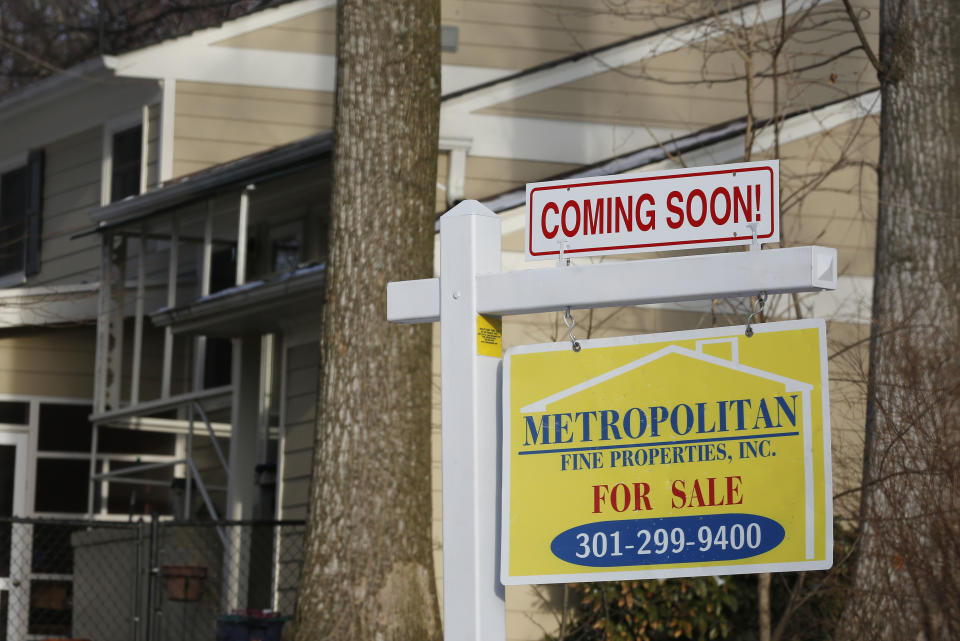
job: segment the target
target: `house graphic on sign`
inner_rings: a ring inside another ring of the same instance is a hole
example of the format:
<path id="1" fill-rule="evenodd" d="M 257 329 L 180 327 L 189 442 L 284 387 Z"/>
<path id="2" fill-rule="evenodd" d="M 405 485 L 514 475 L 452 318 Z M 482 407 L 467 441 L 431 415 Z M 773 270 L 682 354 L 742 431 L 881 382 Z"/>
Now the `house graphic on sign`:
<path id="1" fill-rule="evenodd" d="M 551 405 L 569 397 L 650 365 L 673 359 L 686 360 L 717 367 L 729 374 L 734 372 L 768 381 L 782 387 L 783 393 L 796 393 L 800 395 L 802 411 L 802 423 L 805 519 L 805 557 L 813 560 L 815 543 L 812 414 L 811 396 L 814 389 L 813 385 L 741 363 L 739 357 L 739 336 L 699 340 L 695 342 L 695 350 L 671 344 L 650 354 L 520 408 L 522 414 L 546 412 Z M 712 347 L 729 346 L 730 358 L 724 358 L 707 352 Z"/>

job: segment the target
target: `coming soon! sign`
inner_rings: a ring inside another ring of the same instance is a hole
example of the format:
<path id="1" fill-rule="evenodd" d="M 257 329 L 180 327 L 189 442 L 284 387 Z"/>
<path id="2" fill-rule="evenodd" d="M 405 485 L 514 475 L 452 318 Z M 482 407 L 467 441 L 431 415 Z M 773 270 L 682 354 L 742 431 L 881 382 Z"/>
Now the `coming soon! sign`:
<path id="1" fill-rule="evenodd" d="M 532 259 L 545 259 L 557 256 L 563 243 L 566 253 L 574 255 L 594 255 L 726 246 L 751 243 L 753 234 L 750 224 L 756 224 L 758 242 L 779 242 L 779 178 L 777 160 L 637 174 L 527 184 L 526 255 Z"/>
<path id="2" fill-rule="evenodd" d="M 822 319 L 754 325 L 754 336 L 745 338 L 743 326 L 583 342 L 582 352 L 573 353 L 568 342 L 511 348 L 504 358 L 504 410 L 502 580 L 504 584 L 567 582 L 817 569 L 832 565 L 832 502 L 825 329 Z"/>

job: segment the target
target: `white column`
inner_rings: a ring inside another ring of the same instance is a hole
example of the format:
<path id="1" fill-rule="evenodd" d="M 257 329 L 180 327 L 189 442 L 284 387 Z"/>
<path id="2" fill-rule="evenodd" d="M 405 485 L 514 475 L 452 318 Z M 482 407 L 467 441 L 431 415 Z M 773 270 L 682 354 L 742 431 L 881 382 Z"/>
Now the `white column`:
<path id="1" fill-rule="evenodd" d="M 261 336 L 257 335 L 247 335 L 233 340 L 232 380 L 233 392 L 226 515 L 225 519 L 237 521 L 252 519 L 255 494 L 255 478 L 257 434 L 259 420 Z M 227 611 L 247 607 L 248 575 L 250 552 L 250 532 L 241 527 L 227 527 L 227 548 L 224 552 L 223 583 L 223 600 Z"/>
<path id="2" fill-rule="evenodd" d="M 477 274 L 500 272 L 501 240 L 499 217 L 475 201 L 464 201 L 445 214 L 440 221 L 440 302 L 442 401 L 442 465 L 444 628 L 446 641 L 502 641 L 506 638 L 504 588 L 499 579 L 499 545 L 498 490 L 500 481 L 498 372 L 502 359 L 477 354 Z"/>

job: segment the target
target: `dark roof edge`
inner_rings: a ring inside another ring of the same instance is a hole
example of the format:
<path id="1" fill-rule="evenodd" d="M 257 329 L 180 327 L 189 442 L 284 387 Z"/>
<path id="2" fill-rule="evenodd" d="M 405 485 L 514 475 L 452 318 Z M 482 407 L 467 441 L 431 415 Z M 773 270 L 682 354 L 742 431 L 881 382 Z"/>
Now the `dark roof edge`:
<path id="1" fill-rule="evenodd" d="M 741 135 L 746 129 L 746 117 L 715 125 L 664 143 L 652 145 L 642 149 L 538 180 L 537 182 L 565 179 L 581 178 L 621 173 L 664 160 L 672 155 L 687 153 Z M 484 206 L 497 213 L 523 205 L 526 197 L 526 190 L 525 186 L 496 194 L 480 201 Z M 876 92 L 876 87 L 819 105 L 813 108 L 800 110 L 784 115 L 781 120 L 786 121 Z M 772 124 L 773 119 L 765 119 L 756 123 L 758 129 Z"/>
<path id="2" fill-rule="evenodd" d="M 301 166 L 319 158 L 329 152 L 333 146 L 333 132 L 325 132 L 301 140 L 209 168 L 177 179 L 157 189 L 104 206 L 90 215 L 98 227 L 81 232 L 73 238 L 79 237 L 138 220 L 159 212 L 203 198 L 240 184 L 277 176 L 288 168 Z"/>

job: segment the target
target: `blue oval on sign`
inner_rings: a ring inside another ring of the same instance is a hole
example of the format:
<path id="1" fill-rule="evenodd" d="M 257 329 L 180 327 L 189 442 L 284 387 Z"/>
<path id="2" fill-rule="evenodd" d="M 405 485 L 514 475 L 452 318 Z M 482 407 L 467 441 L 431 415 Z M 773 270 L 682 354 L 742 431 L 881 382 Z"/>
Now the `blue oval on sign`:
<path id="1" fill-rule="evenodd" d="M 777 547 L 785 537 L 785 528 L 773 519 L 757 515 L 737 513 L 592 522 L 569 529 L 556 536 L 551 543 L 551 550 L 556 557 L 568 562 L 589 567 L 614 567 L 739 560 L 763 554 Z"/>

